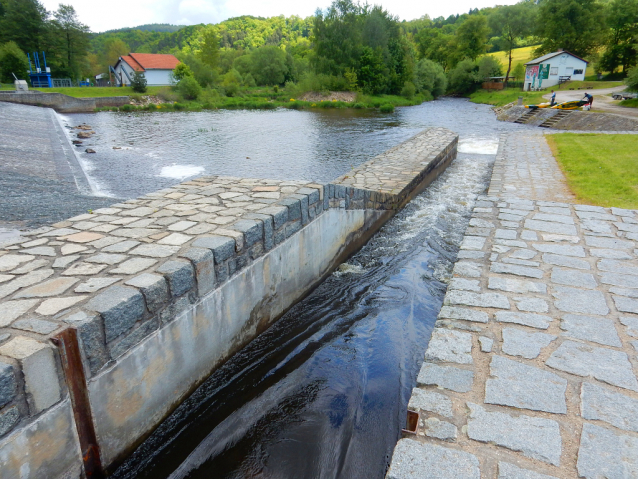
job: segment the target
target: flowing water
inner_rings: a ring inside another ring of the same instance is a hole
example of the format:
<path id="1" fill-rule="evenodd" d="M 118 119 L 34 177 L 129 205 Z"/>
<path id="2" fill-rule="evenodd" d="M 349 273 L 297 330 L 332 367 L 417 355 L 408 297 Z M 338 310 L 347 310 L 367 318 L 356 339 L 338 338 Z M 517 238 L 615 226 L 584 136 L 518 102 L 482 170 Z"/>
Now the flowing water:
<path id="1" fill-rule="evenodd" d="M 517 130 L 521 126 L 496 122 L 488 108 L 459 100 L 446 100 L 403 109 L 390 116 L 353 112 L 233 112 L 192 114 L 192 120 L 253 133 L 228 137 L 229 144 L 212 145 L 181 123 L 172 134 L 163 125 L 160 148 L 151 132 L 141 133 L 155 119 L 127 117 L 124 121 L 139 126 L 131 149 L 124 158 L 139 161 L 134 167 L 137 183 L 118 184 L 111 169 L 129 168 L 118 152 L 86 162 L 93 181 L 112 193 L 128 196 L 164 186 L 170 175 L 213 173 L 241 176 L 329 180 L 431 125 L 445 126 L 461 134 L 458 157 L 445 173 L 392 219 L 372 239 L 313 292 L 216 371 L 125 461 L 115 474 L 115 478 L 383 478 L 405 417 L 405 411 L 445 290 L 476 196 L 486 189 L 501 132 Z M 113 141 L 123 144 L 128 136 L 116 125 L 122 115 L 69 116 L 69 122 L 88 121 L 102 136 L 95 140 L 96 146 Z M 210 146 L 213 160 L 202 157 Z M 160 124 L 172 120 L 159 116 Z"/>

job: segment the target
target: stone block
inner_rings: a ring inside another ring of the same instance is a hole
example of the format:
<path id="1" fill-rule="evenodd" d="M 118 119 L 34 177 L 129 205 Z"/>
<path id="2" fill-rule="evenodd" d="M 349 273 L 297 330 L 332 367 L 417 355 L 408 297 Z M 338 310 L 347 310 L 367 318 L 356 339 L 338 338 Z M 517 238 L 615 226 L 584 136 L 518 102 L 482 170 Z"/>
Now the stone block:
<path id="1" fill-rule="evenodd" d="M 496 321 L 501 322 L 513 323 L 542 329 L 547 329 L 552 320 L 552 318 L 548 316 L 532 313 L 512 312 L 496 312 L 495 317 Z"/>
<path id="2" fill-rule="evenodd" d="M 0 437 L 1 437 L 13 429 L 17 425 L 20 420 L 20 414 L 18 408 L 13 406 L 6 410 L 0 411 Z"/>
<path id="3" fill-rule="evenodd" d="M 425 361 L 452 362 L 462 364 L 473 364 L 471 352 L 472 346 L 472 335 L 468 333 L 458 331 L 439 328 L 435 328 L 432 334 L 425 356 Z"/>
<path id="4" fill-rule="evenodd" d="M 499 471 L 498 479 L 559 479 L 554 476 L 551 476 L 526 469 L 520 468 L 510 463 L 502 462 L 498 462 L 498 473 Z"/>
<path id="5" fill-rule="evenodd" d="M 467 403 L 470 413 L 467 428 L 467 434 L 471 439 L 482 442 L 491 443 L 519 452 L 528 457 L 542 461 L 556 466 L 560 466 L 560 458 L 562 450 L 562 445 L 559 424 L 555 421 L 547 419 L 522 415 L 515 417 L 499 412 L 489 412 L 477 404 Z"/>
<path id="6" fill-rule="evenodd" d="M 12 328 L 18 329 L 44 335 L 48 335 L 60 327 L 61 326 L 57 323 L 36 318 L 29 318 L 16 321 L 12 324 Z"/>
<path id="7" fill-rule="evenodd" d="M 567 312 L 578 313 L 586 313 L 601 315 L 605 315 L 609 313 L 609 309 L 607 306 L 603 293 L 596 290 L 585 291 L 568 287 L 562 287 L 556 286 L 553 295 L 556 299 L 554 303 L 557 309 Z"/>
<path id="8" fill-rule="evenodd" d="M 279 201 L 279 205 L 287 207 L 288 210 L 287 215 L 287 221 L 294 221 L 301 220 L 302 217 L 301 204 L 300 200 L 291 197 L 287 197 Z"/>
<path id="9" fill-rule="evenodd" d="M 482 250 L 485 244 L 486 238 L 475 236 L 465 236 L 461 244 L 460 249 L 465 250 Z"/>
<path id="10" fill-rule="evenodd" d="M 571 341 L 564 341 L 545 363 L 553 368 L 583 377 L 592 376 L 600 381 L 634 391 L 638 391 L 638 382 L 633 372 L 626 353 L 605 348 L 595 347 Z"/>
<path id="11" fill-rule="evenodd" d="M 141 293 L 137 290 L 133 288 L 125 286 L 111 286 L 91 299 L 85 306 L 85 310 L 99 312 L 104 322 L 104 327 L 106 342 L 111 341 L 131 328 L 138 320 L 142 319 L 145 309 L 144 299 Z"/>
<path id="12" fill-rule="evenodd" d="M 112 284 L 118 282 L 122 278 L 92 278 L 77 286 L 74 291 L 77 293 L 92 293 L 111 285 Z"/>
<path id="13" fill-rule="evenodd" d="M 603 248 L 616 249 L 630 249 L 634 247 L 634 243 L 633 242 L 615 238 L 593 236 L 585 235 L 585 242 L 587 246 Z"/>
<path id="14" fill-rule="evenodd" d="M 539 283 L 526 280 L 521 280 L 512 278 L 492 277 L 488 277 L 488 288 L 517 293 L 537 293 L 546 294 L 547 290 L 547 286 L 543 283 Z"/>
<path id="15" fill-rule="evenodd" d="M 244 218 L 248 219 L 257 220 L 261 222 L 263 226 L 263 247 L 265 251 L 268 251 L 274 247 L 274 238 L 273 217 L 269 215 L 257 213 L 245 214 Z"/>
<path id="16" fill-rule="evenodd" d="M 52 298 L 44 300 L 35 311 L 38 314 L 47 316 L 56 314 L 82 301 L 88 297 L 85 295 L 75 295 L 77 296 Z"/>
<path id="17" fill-rule="evenodd" d="M 231 228 L 244 234 L 244 244 L 247 249 L 256 243 L 263 241 L 263 224 L 260 222 L 252 220 L 246 220 L 242 219 L 237 221 L 233 224 Z"/>
<path id="18" fill-rule="evenodd" d="M 617 434 L 612 430 L 585 422 L 583 426 L 578 454 L 577 467 L 579 477 L 592 478 L 616 478 L 621 479 L 638 477 L 638 438 L 622 434 Z"/>
<path id="19" fill-rule="evenodd" d="M 479 339 L 480 347 L 482 352 L 484 352 L 488 353 L 492 351 L 493 343 L 494 341 L 490 338 L 484 336 L 480 336 Z"/>
<path id="20" fill-rule="evenodd" d="M 0 347 L 0 354 L 17 360 L 22 371 L 31 415 L 34 415 L 56 404 L 61 398 L 61 393 L 57 368 L 52 347 L 46 344 L 24 336 L 17 336 Z"/>
<path id="21" fill-rule="evenodd" d="M 17 388 L 17 381 L 13 367 L 9 364 L 0 361 L 0 408 L 12 401 L 16 394 Z"/>
<path id="22" fill-rule="evenodd" d="M 100 316 L 96 314 L 81 311 L 67 316 L 61 319 L 66 323 L 75 328 L 78 334 L 80 347 L 84 354 L 90 374 L 86 374 L 88 379 L 97 373 L 110 359 L 105 344 L 105 337 Z"/>
<path id="23" fill-rule="evenodd" d="M 285 226 L 285 237 L 288 238 L 302 229 L 302 222 L 300 219 L 289 223 Z"/>
<path id="24" fill-rule="evenodd" d="M 619 347 L 623 347 L 619 338 L 613 321 L 607 318 L 586 316 L 582 315 L 566 314 L 562 319 L 560 328 L 564 331 L 563 335 L 573 338 L 594 342 L 605 345 Z"/>
<path id="25" fill-rule="evenodd" d="M 421 443 L 411 439 L 401 439 L 396 445 L 390 466 L 385 479 L 414 479 L 418 478 L 439 479 L 480 479 L 481 475 L 478 460 L 475 455 L 456 449 L 452 449 L 429 443 Z"/>
<path id="26" fill-rule="evenodd" d="M 202 297 L 214 289 L 216 281 L 214 263 L 214 257 L 213 253 L 210 249 L 202 248 L 192 248 L 181 254 L 181 256 L 188 259 L 192 262 L 197 280 L 197 287 L 198 295 Z"/>
<path id="27" fill-rule="evenodd" d="M 461 305 L 483 307 L 491 308 L 510 309 L 510 304 L 506 296 L 498 293 L 476 293 L 467 291 L 453 290 L 447 293 L 444 300 L 444 304 L 449 305 Z"/>
<path id="28" fill-rule="evenodd" d="M 194 241 L 192 245 L 199 248 L 206 248 L 213 251 L 214 259 L 216 264 L 220 264 L 231 257 L 235 254 L 235 241 L 231 238 L 224 236 L 208 236 L 206 237 L 201 237 Z"/>
<path id="29" fill-rule="evenodd" d="M 518 310 L 522 311 L 540 313 L 547 313 L 549 309 L 547 302 L 541 299 L 537 298 L 526 298 L 521 300 L 516 301 L 516 306 Z"/>
<path id="30" fill-rule="evenodd" d="M 474 262 L 464 261 L 459 261 L 454 265 L 453 270 L 453 276 L 462 276 L 478 278 L 481 277 L 482 269 L 482 264 Z"/>
<path id="31" fill-rule="evenodd" d="M 599 420 L 604 421 L 618 428 L 629 431 L 638 432 L 638 400 L 600 386 L 587 382 L 583 382 L 581 392 L 581 414 L 583 418 L 590 420 Z"/>
<path id="32" fill-rule="evenodd" d="M 272 217 L 273 225 L 274 230 L 277 230 L 283 226 L 288 220 L 288 208 L 284 206 L 271 206 L 258 210 L 258 213 L 271 216 Z"/>
<path id="33" fill-rule="evenodd" d="M 130 251 L 130 254 L 143 256 L 157 258 L 163 258 L 171 256 L 179 251 L 180 247 L 171 245 L 147 244 L 141 244 L 134 249 Z"/>
<path id="34" fill-rule="evenodd" d="M 446 441 L 456 441 L 458 433 L 456 426 L 446 421 L 442 421 L 435 417 L 429 417 L 424 421 L 425 431 L 424 430 L 426 436 Z"/>
<path id="35" fill-rule="evenodd" d="M 437 392 L 415 388 L 414 388 L 408 404 L 408 409 L 431 412 L 446 417 L 453 418 L 452 401 L 446 396 Z"/>
<path id="36" fill-rule="evenodd" d="M 560 245 L 550 244 L 535 243 L 531 245 L 535 249 L 543 253 L 548 253 L 565 256 L 570 256 L 574 257 L 585 258 L 586 256 L 583 246 Z"/>
<path id="37" fill-rule="evenodd" d="M 576 271 L 566 269 L 554 268 L 553 267 L 551 275 L 551 281 L 554 283 L 583 288 L 594 289 L 598 286 L 592 274 L 587 273 L 583 273 Z"/>
<path id="38" fill-rule="evenodd" d="M 424 362 L 417 377 L 417 384 L 423 386 L 433 385 L 454 391 L 463 393 L 471 391 L 475 373 L 471 370 L 467 370 L 451 366 L 445 366 Z"/>
<path id="39" fill-rule="evenodd" d="M 451 278 L 448 286 L 448 290 L 464 290 L 469 291 L 480 292 L 481 290 L 480 284 L 479 280 L 470 280 L 462 278 Z"/>
<path id="40" fill-rule="evenodd" d="M 528 219 L 526 219 L 524 225 L 526 229 L 550 233 L 568 235 L 577 235 L 577 232 L 575 226 L 562 224 L 549 221 L 543 221 Z"/>
<path id="41" fill-rule="evenodd" d="M 484 323 L 488 323 L 488 314 L 482 311 L 452 306 L 443 306 L 438 316 L 438 318 L 452 319 Z"/>
<path id="42" fill-rule="evenodd" d="M 638 275 L 638 267 L 633 263 L 628 262 L 609 259 L 600 259 L 597 264 L 599 270 L 604 271 L 628 275 Z"/>
<path id="43" fill-rule="evenodd" d="M 158 316 L 154 316 L 153 318 L 138 324 L 128 333 L 118 338 L 107 346 L 112 359 L 116 359 L 122 355 L 154 331 L 158 329 L 160 320 Z"/>
<path id="44" fill-rule="evenodd" d="M 173 297 L 181 296 L 191 289 L 195 287 L 195 276 L 193 267 L 189 261 L 181 260 L 172 260 L 166 262 L 157 269 L 157 272 L 164 275 L 169 284 L 171 293 Z"/>
<path id="45" fill-rule="evenodd" d="M 567 381 L 555 374 L 541 369 L 520 363 L 501 356 L 493 356 L 490 365 L 490 375 L 485 386 L 485 403 L 501 405 L 560 414 L 566 414 L 567 411 L 565 397 Z"/>
<path id="46" fill-rule="evenodd" d="M 24 299 L 26 300 L 21 300 L 0 302 L 0 327 L 5 327 L 11 324 L 16 319 L 25 313 L 40 301 L 36 299 Z"/>
<path id="47" fill-rule="evenodd" d="M 144 273 L 125 282 L 125 284 L 139 289 L 142 293 L 148 309 L 150 313 L 154 314 L 161 309 L 164 305 L 170 301 L 170 296 L 168 286 L 168 284 L 163 276 L 149 273 Z"/>
<path id="48" fill-rule="evenodd" d="M 547 264 L 566 267 L 571 268 L 585 270 L 590 270 L 591 268 L 590 264 L 587 261 L 568 256 L 559 255 L 548 253 L 542 254 L 542 261 Z"/>
<path id="49" fill-rule="evenodd" d="M 513 356 L 520 356 L 527 359 L 533 359 L 539 356 L 542 348 L 546 347 L 557 338 L 557 336 L 541 333 L 529 333 L 521 329 L 515 328 L 504 328 L 502 332 L 503 340 L 502 351 L 507 354 Z"/>
<path id="50" fill-rule="evenodd" d="M 638 314 L 638 299 L 634 299 L 621 296 L 613 295 L 614 302 L 618 311 Z"/>
<path id="51" fill-rule="evenodd" d="M 492 273 L 509 274 L 520 276 L 530 277 L 539 279 L 543 278 L 543 271 L 539 269 L 530 267 L 501 263 L 496 262 L 491 264 L 490 270 Z"/>

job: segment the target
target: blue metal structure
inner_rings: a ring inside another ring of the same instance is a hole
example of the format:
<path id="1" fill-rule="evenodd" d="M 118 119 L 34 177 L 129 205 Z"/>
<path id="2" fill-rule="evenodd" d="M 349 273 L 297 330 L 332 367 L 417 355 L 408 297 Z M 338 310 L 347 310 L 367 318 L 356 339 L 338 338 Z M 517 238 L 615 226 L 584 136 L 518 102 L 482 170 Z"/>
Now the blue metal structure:
<path id="1" fill-rule="evenodd" d="M 33 58 L 34 64 L 31 63 L 31 57 L 28 53 L 29 67 L 29 75 L 32 87 L 49 88 L 53 87 L 50 70 L 50 68 L 46 66 L 46 58 L 43 50 L 42 55 L 44 68 L 41 67 L 40 59 L 37 52 L 33 52 Z"/>

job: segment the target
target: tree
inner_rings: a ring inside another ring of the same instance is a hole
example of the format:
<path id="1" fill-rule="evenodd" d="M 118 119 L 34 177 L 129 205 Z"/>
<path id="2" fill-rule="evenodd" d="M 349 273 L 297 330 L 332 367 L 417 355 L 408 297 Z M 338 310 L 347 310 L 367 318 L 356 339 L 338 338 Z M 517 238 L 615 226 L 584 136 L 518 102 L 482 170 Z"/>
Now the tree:
<path id="1" fill-rule="evenodd" d="M 629 90 L 634 91 L 638 91 L 638 67 L 634 67 L 633 69 L 629 71 L 627 78 L 625 79 L 625 83 L 628 87 Z"/>
<path id="2" fill-rule="evenodd" d="M 458 63 L 449 73 L 449 86 L 450 90 L 456 93 L 464 95 L 473 92 L 477 87 L 479 80 L 477 71 L 478 69 L 476 63 L 468 59 L 465 59 Z"/>
<path id="3" fill-rule="evenodd" d="M 185 78 L 194 76 L 191 70 L 185 63 L 179 62 L 175 68 L 172 72 L 172 78 L 175 82 L 179 82 Z"/>
<path id="4" fill-rule="evenodd" d="M 443 67 L 439 64 L 428 59 L 421 59 L 416 66 L 415 79 L 415 84 L 418 92 L 428 91 L 435 98 L 436 98 L 444 94 L 447 87 L 447 79 L 444 72 Z"/>
<path id="5" fill-rule="evenodd" d="M 500 36 L 501 48 L 508 52 L 508 64 L 505 81 L 508 81 L 512 65 L 512 50 L 519 46 L 519 39 L 530 34 L 534 23 L 535 10 L 530 3 L 520 3 L 514 5 L 501 7 L 495 10 L 489 17 L 489 23 L 492 30 L 500 32 Z"/>
<path id="6" fill-rule="evenodd" d="M 217 68 L 219 57 L 219 38 L 217 34 L 216 28 L 210 25 L 203 29 L 201 39 L 199 46 L 198 56 L 201 61 L 210 68 L 213 69 Z"/>
<path id="7" fill-rule="evenodd" d="M 383 61 L 382 52 L 380 48 L 375 49 L 365 46 L 359 62 L 360 66 L 357 75 L 358 80 L 364 92 L 371 94 L 377 94 L 383 91 L 385 87 L 385 67 Z"/>
<path id="8" fill-rule="evenodd" d="M 147 81 L 143 72 L 135 71 L 133 77 L 131 81 L 131 86 L 133 91 L 137 93 L 145 93 L 147 90 Z"/>
<path id="9" fill-rule="evenodd" d="M 285 52 L 276 46 L 265 46 L 255 50 L 250 54 L 251 64 L 251 73 L 258 85 L 278 85 L 284 83 L 288 70 L 287 61 L 287 56 Z"/>
<path id="10" fill-rule="evenodd" d="M 0 16 L 0 43 L 12 41 L 16 43 L 20 49 L 26 52 L 42 51 L 43 41 L 46 34 L 48 13 L 42 4 L 37 0 L 3 0 L 4 15 Z"/>
<path id="11" fill-rule="evenodd" d="M 486 52 L 489 30 L 486 17 L 482 15 L 471 15 L 457 28 L 456 33 L 457 54 L 459 58 L 468 58 L 474 61 L 478 57 Z"/>
<path id="12" fill-rule="evenodd" d="M 536 54 L 541 55 L 563 49 L 583 58 L 596 50 L 600 43 L 604 25 L 602 6 L 595 0 L 543 0 L 539 7 L 539 15 L 535 30 L 536 35 L 543 40 L 541 44 L 536 50 Z"/>
<path id="13" fill-rule="evenodd" d="M 14 79 L 13 74 L 19 79 L 26 79 L 27 75 L 28 65 L 27 57 L 15 42 L 8 42 L 3 45 L 0 45 L 0 82 L 13 83 Z"/>
<path id="14" fill-rule="evenodd" d="M 621 65 L 625 74 L 631 66 L 635 66 L 638 58 L 638 49 L 635 41 L 634 36 L 638 30 L 638 0 L 613 0 L 607 5 L 606 12 L 607 23 L 609 29 L 606 42 L 606 48 L 600 60 L 600 67 L 604 70 L 612 72 Z"/>
<path id="15" fill-rule="evenodd" d="M 114 65 L 121 56 L 126 55 L 131 52 L 129 45 L 121 39 L 117 38 L 109 38 L 105 43 L 103 49 L 103 53 L 101 57 L 102 66 L 106 72 L 109 65 Z"/>
<path id="16" fill-rule="evenodd" d="M 478 79 L 483 80 L 486 78 L 502 75 L 502 70 L 503 66 L 500 61 L 493 56 L 487 55 L 479 59 L 478 64 Z"/>
<path id="17" fill-rule="evenodd" d="M 185 76 L 179 83 L 177 87 L 178 92 L 186 99 L 191 100 L 196 100 L 201 92 L 201 88 L 198 82 L 191 76 Z"/>
<path id="18" fill-rule="evenodd" d="M 72 77 L 76 78 L 79 77 L 82 67 L 82 63 L 88 52 L 89 46 L 89 27 L 80 22 L 74 9 L 71 5 L 60 4 L 58 10 L 53 14 L 54 18 L 51 22 L 52 30 L 56 38 L 56 45 L 58 53 L 57 58 L 59 68 Z"/>

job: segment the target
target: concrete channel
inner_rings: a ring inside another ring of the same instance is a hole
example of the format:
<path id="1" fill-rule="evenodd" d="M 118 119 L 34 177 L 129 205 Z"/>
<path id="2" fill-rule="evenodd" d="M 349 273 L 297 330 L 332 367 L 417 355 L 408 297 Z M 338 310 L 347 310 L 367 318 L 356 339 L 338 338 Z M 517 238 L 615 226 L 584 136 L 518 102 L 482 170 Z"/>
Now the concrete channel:
<path id="1" fill-rule="evenodd" d="M 444 128 L 429 128 L 328 184 L 215 176 L 202 177 L 44 227 L 4 244 L 0 250 L 0 420 L 0 460 L 3 477 L 98 477 L 113 470 L 154 428 L 216 368 L 305 296 L 409 201 L 426 188 L 456 158 L 458 135 Z"/>

